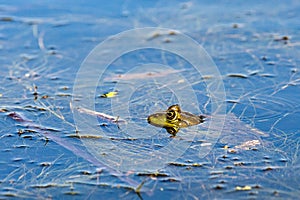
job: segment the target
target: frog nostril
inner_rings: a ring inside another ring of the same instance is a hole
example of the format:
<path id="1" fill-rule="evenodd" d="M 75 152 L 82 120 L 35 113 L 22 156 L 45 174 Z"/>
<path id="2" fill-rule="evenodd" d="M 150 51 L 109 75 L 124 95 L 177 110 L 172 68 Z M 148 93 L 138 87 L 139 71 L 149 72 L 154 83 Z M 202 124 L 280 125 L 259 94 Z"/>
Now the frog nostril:
<path id="1" fill-rule="evenodd" d="M 150 115 L 147 119 L 148 123 L 152 122 L 151 121 Z"/>
<path id="2" fill-rule="evenodd" d="M 207 116 L 201 115 L 199 117 L 201 123 L 205 121 L 206 117 Z"/>

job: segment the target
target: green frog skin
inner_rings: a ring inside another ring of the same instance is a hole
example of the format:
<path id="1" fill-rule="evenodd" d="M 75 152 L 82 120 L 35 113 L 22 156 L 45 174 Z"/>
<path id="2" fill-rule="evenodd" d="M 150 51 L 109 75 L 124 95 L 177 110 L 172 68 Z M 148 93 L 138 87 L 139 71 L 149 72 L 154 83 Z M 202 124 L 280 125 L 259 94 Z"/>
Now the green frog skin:
<path id="1" fill-rule="evenodd" d="M 154 113 L 148 117 L 148 123 L 152 125 L 157 127 L 161 127 L 166 129 L 168 133 L 172 134 L 174 137 L 180 128 L 185 128 L 190 126 L 197 125 L 204 122 L 204 120 L 205 116 L 201 115 L 200 116 L 192 114 L 192 113 L 181 111 L 181 110 L 180 106 L 176 104 L 169 107 L 166 111 Z"/>

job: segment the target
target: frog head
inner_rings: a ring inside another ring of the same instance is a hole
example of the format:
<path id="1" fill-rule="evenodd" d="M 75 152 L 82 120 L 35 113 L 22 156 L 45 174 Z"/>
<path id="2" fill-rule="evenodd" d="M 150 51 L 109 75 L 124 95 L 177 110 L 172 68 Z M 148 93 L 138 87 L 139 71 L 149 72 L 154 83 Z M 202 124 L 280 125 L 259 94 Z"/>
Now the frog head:
<path id="1" fill-rule="evenodd" d="M 148 123 L 155 126 L 164 128 L 168 131 L 167 132 L 175 136 L 181 127 L 182 128 L 198 124 L 202 122 L 203 122 L 203 117 L 198 116 L 187 112 L 182 112 L 180 106 L 176 104 L 171 106 L 165 111 L 159 112 L 153 114 L 148 117 Z"/>

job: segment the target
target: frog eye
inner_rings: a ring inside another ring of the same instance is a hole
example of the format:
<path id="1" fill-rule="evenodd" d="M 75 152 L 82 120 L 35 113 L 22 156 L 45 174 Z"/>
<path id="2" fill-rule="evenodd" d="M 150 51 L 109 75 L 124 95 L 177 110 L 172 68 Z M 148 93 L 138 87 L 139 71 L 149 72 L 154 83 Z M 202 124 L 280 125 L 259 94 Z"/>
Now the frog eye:
<path id="1" fill-rule="evenodd" d="M 179 105 L 177 104 L 171 106 L 167 109 L 169 110 L 173 110 L 177 112 L 181 113 L 181 109 Z"/>
<path id="2" fill-rule="evenodd" d="M 179 128 L 177 127 L 169 127 L 165 129 L 167 130 L 167 132 L 172 135 L 175 136 L 176 134 L 179 130 Z"/>
<path id="3" fill-rule="evenodd" d="M 172 121 L 177 119 L 178 117 L 178 113 L 177 112 L 173 110 L 169 110 L 168 112 L 167 110 L 166 116 L 167 120 L 172 120 Z"/>

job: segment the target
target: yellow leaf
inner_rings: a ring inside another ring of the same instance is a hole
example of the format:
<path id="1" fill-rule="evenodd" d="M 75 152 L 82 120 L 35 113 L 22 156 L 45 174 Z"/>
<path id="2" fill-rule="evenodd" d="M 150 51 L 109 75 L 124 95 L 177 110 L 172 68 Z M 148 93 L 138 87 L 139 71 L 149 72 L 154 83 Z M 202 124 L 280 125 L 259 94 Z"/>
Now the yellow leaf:
<path id="1" fill-rule="evenodd" d="M 252 188 L 251 186 L 246 186 L 242 187 L 240 186 L 236 186 L 235 189 L 237 191 L 245 191 L 253 189 Z"/>
<path id="2" fill-rule="evenodd" d="M 110 98 L 114 97 L 119 93 L 116 91 L 111 91 L 113 92 L 109 92 L 101 95 L 100 97 L 105 98 Z"/>

